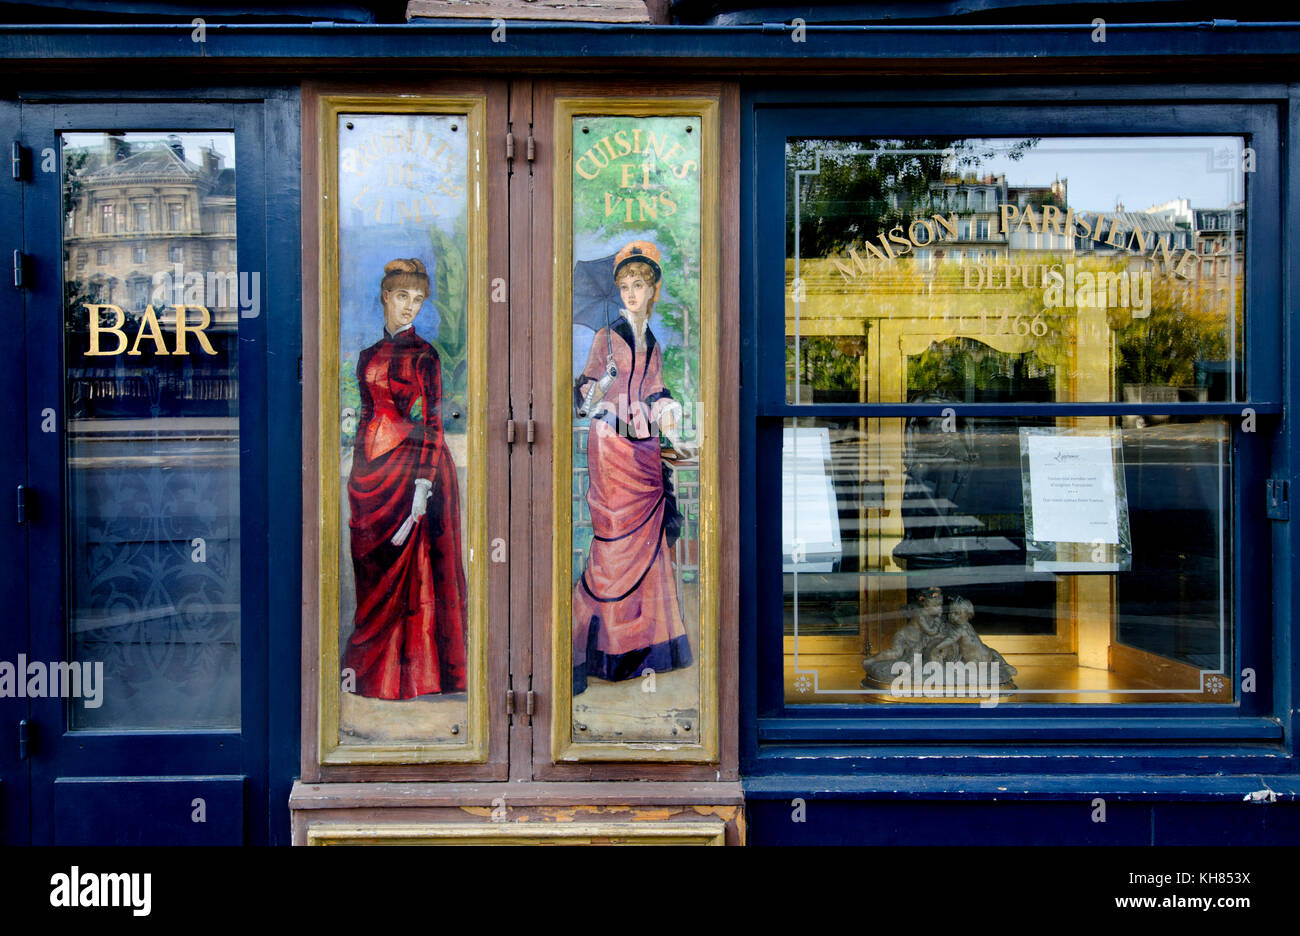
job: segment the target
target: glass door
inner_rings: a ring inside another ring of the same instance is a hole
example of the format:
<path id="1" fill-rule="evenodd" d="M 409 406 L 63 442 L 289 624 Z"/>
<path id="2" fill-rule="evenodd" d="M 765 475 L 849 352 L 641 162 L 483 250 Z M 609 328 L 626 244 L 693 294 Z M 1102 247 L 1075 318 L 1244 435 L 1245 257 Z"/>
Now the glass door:
<path id="1" fill-rule="evenodd" d="M 251 112 L 227 106 L 36 106 L 24 108 L 24 135 L 38 165 L 26 190 L 26 237 L 32 261 L 27 301 L 30 639 L 25 686 L 31 710 L 32 842 L 37 843 L 122 843 L 237 844 L 265 836 L 245 807 L 266 791 L 265 538 L 244 536 L 265 511 L 265 429 L 262 292 L 263 247 L 252 233 L 261 229 L 261 142 Z"/>

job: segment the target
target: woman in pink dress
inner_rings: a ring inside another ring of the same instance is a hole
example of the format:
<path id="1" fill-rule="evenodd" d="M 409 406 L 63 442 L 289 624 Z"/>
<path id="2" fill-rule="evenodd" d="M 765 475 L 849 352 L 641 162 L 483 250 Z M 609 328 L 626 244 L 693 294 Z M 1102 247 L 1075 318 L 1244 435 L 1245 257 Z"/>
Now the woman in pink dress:
<path id="1" fill-rule="evenodd" d="M 592 417 L 587 441 L 588 501 L 594 535 L 584 568 L 573 592 L 573 695 L 585 692 L 590 677 L 613 681 L 630 679 L 650 670 L 660 673 L 688 666 L 693 662 L 671 566 L 670 550 L 680 532 L 681 521 L 661 453 L 660 433 L 680 455 L 692 455 L 694 447 L 681 442 L 677 434 L 682 410 L 663 383 L 663 352 L 648 324 L 662 277 L 659 250 L 648 241 L 630 243 L 616 255 L 614 275 L 624 307 L 624 315 L 596 334 L 586 366 L 575 382 L 574 395 L 579 414 Z"/>

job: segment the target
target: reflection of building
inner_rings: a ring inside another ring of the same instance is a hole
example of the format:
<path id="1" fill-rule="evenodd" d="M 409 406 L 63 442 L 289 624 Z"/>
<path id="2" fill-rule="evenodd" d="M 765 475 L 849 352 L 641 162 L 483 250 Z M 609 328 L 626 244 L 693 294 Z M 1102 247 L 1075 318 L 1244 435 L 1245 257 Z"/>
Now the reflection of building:
<path id="1" fill-rule="evenodd" d="M 1195 209 L 1195 249 L 1200 259 L 1199 274 L 1202 279 L 1224 280 L 1243 271 L 1245 245 L 1244 202 L 1235 202 L 1226 209 Z M 1220 284 L 1218 288 L 1223 289 L 1225 284 Z"/>
<path id="2" fill-rule="evenodd" d="M 1135 272 L 1154 269 L 1152 254 L 1162 248 L 1172 256 L 1175 251 L 1191 249 L 1191 232 L 1177 205 L 1186 205 L 1186 199 L 1141 211 L 1126 211 L 1122 203 L 1117 204 L 1112 212 L 1083 211 L 1093 230 L 1089 237 L 1075 236 L 1075 252 L 1102 258 L 1122 258 L 1126 260 L 1128 269 Z"/>
<path id="3" fill-rule="evenodd" d="M 1030 217 L 1026 210 L 1032 207 L 1038 218 L 1039 231 L 1032 231 L 1030 223 L 1012 223 L 1008 237 L 1009 247 L 1012 252 L 1029 251 L 1039 251 L 1057 254 L 1069 254 L 1072 249 L 1072 242 L 1065 224 L 1068 208 L 1068 180 L 1058 179 L 1045 186 L 1008 186 L 1008 203 L 1015 205 L 1022 218 Z M 1045 208 L 1055 208 L 1054 221 L 1049 219 Z"/>
<path id="4" fill-rule="evenodd" d="M 945 240 L 944 245 L 933 250 L 918 249 L 918 260 L 927 267 L 931 259 L 946 259 L 961 262 L 988 262 L 1007 255 L 1007 239 L 1001 234 L 998 224 L 998 206 L 1007 201 L 1007 187 L 1004 175 L 978 177 L 972 172 L 962 177 L 948 177 L 930 186 L 933 211 L 958 215 L 958 234 L 955 240 Z"/>
<path id="5" fill-rule="evenodd" d="M 930 186 L 931 211 L 957 215 L 957 236 L 953 238 L 945 235 L 943 244 L 932 249 L 921 248 L 917 250 L 918 261 L 927 268 L 934 260 L 987 263 L 1004 260 L 1013 252 L 1037 251 L 1061 254 L 1072 252 L 1072 239 L 1064 232 L 1064 219 L 1068 204 L 1068 181 L 1060 178 L 1045 186 L 1008 186 L 1005 174 L 978 176 L 972 172 L 960 177 L 946 177 Z M 1027 207 L 1033 207 L 1035 220 L 1032 224 L 1011 224 L 1009 231 L 1003 229 L 1002 208 L 1012 204 L 1021 215 Z M 1049 205 L 1059 210 L 1059 216 L 1053 215 L 1054 224 L 1043 224 L 1042 208 Z"/>
<path id="6" fill-rule="evenodd" d="M 79 281 L 94 298 L 138 314 L 150 303 L 157 274 L 193 273 L 230 275 L 236 268 L 234 168 L 224 167 L 224 158 L 211 147 L 200 148 L 202 165 L 187 162 L 180 138 L 174 134 L 166 142 L 134 143 L 118 137 L 105 137 L 106 146 L 65 150 L 66 166 L 78 179 L 66 216 L 65 243 L 66 280 Z M 215 325 L 234 321 L 239 291 L 227 288 L 209 297 Z"/>

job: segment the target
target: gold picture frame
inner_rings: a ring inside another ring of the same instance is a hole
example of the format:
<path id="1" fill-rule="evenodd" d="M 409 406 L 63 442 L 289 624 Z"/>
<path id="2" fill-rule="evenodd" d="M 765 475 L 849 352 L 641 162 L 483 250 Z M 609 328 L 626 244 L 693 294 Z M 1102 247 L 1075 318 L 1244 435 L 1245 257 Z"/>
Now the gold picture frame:
<path id="1" fill-rule="evenodd" d="M 487 224 L 485 124 L 487 101 L 485 94 L 415 95 L 322 94 L 317 109 L 320 137 L 317 170 L 320 197 L 319 316 L 318 338 L 319 388 L 318 411 L 318 446 L 312 457 L 318 474 L 319 508 L 317 518 L 318 567 L 317 762 L 321 765 L 391 764 L 476 764 L 488 761 L 489 731 L 487 645 L 488 637 L 488 577 L 486 428 L 488 415 L 487 347 Z M 341 693 L 339 640 L 340 556 L 340 347 L 339 118 L 352 113 L 362 118 L 374 115 L 418 115 L 463 117 L 467 135 L 465 256 L 467 397 L 465 522 L 466 530 L 465 570 L 467 591 L 466 680 L 466 722 L 463 740 L 458 743 L 410 741 L 359 744 L 340 742 Z"/>
<path id="2" fill-rule="evenodd" d="M 554 764 L 590 762 L 718 763 L 719 755 L 719 483 L 720 212 L 719 167 L 720 138 L 718 97 L 664 97 L 652 98 L 558 97 L 554 105 L 554 272 L 552 358 L 553 362 L 554 487 L 551 634 L 552 686 L 551 757 Z M 699 381 L 700 390 L 699 533 L 699 688 L 698 741 L 574 741 L 572 617 L 573 454 L 568 432 L 573 420 L 572 334 L 574 249 L 573 212 L 573 119 L 580 117 L 694 117 L 700 120 L 700 232 Z"/>
<path id="3" fill-rule="evenodd" d="M 684 821 L 526 822 L 492 822 L 488 823 L 446 822 L 375 824 L 312 823 L 307 830 L 307 846 L 445 846 L 468 845 L 681 845 L 726 846 L 726 824 L 719 820 Z"/>

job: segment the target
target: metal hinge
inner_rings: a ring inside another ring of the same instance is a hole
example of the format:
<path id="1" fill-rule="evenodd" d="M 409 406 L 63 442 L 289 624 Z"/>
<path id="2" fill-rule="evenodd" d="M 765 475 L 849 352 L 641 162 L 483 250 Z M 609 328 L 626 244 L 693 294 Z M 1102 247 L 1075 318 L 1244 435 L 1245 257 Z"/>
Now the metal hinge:
<path id="1" fill-rule="evenodd" d="M 529 689 L 526 694 L 526 713 L 530 718 L 534 715 L 536 707 L 536 694 L 534 690 Z"/>
<path id="2" fill-rule="evenodd" d="M 535 140 L 531 133 L 527 136 L 526 145 L 526 157 L 529 162 L 533 162 L 535 159 Z"/>
<path id="3" fill-rule="evenodd" d="M 17 141 L 14 141 L 12 145 L 11 168 L 12 179 L 20 181 L 25 178 L 26 149 Z"/>
<path id="4" fill-rule="evenodd" d="M 16 519 L 18 524 L 25 524 L 27 521 L 27 512 L 29 496 L 28 490 L 25 485 L 17 485 Z"/>
<path id="5" fill-rule="evenodd" d="M 31 749 L 34 745 L 35 731 L 35 725 L 31 724 L 27 719 L 21 719 L 18 725 L 18 754 L 19 760 L 24 760 L 28 758 Z"/>
<path id="6" fill-rule="evenodd" d="M 514 158 L 515 150 L 515 144 L 513 132 L 508 131 L 506 135 L 505 148 L 506 146 L 506 158 L 511 161 Z"/>
<path id="7" fill-rule="evenodd" d="M 13 252 L 13 284 L 15 288 L 24 288 L 24 277 L 25 255 L 19 250 L 15 249 Z"/>
<path id="8" fill-rule="evenodd" d="M 512 716 L 514 715 L 516 710 L 515 693 L 513 689 L 507 689 L 505 693 L 505 706 L 506 714 Z"/>
<path id="9" fill-rule="evenodd" d="M 536 422 L 530 417 L 525 424 L 525 437 L 528 444 L 533 444 L 536 440 Z M 506 443 L 513 445 L 516 440 L 516 421 L 512 419 L 508 419 L 506 423 Z"/>
<path id="10" fill-rule="evenodd" d="M 1267 509 L 1267 517 L 1272 520 L 1289 521 L 1289 486 L 1287 481 L 1282 479 L 1268 479 L 1266 483 Z"/>

